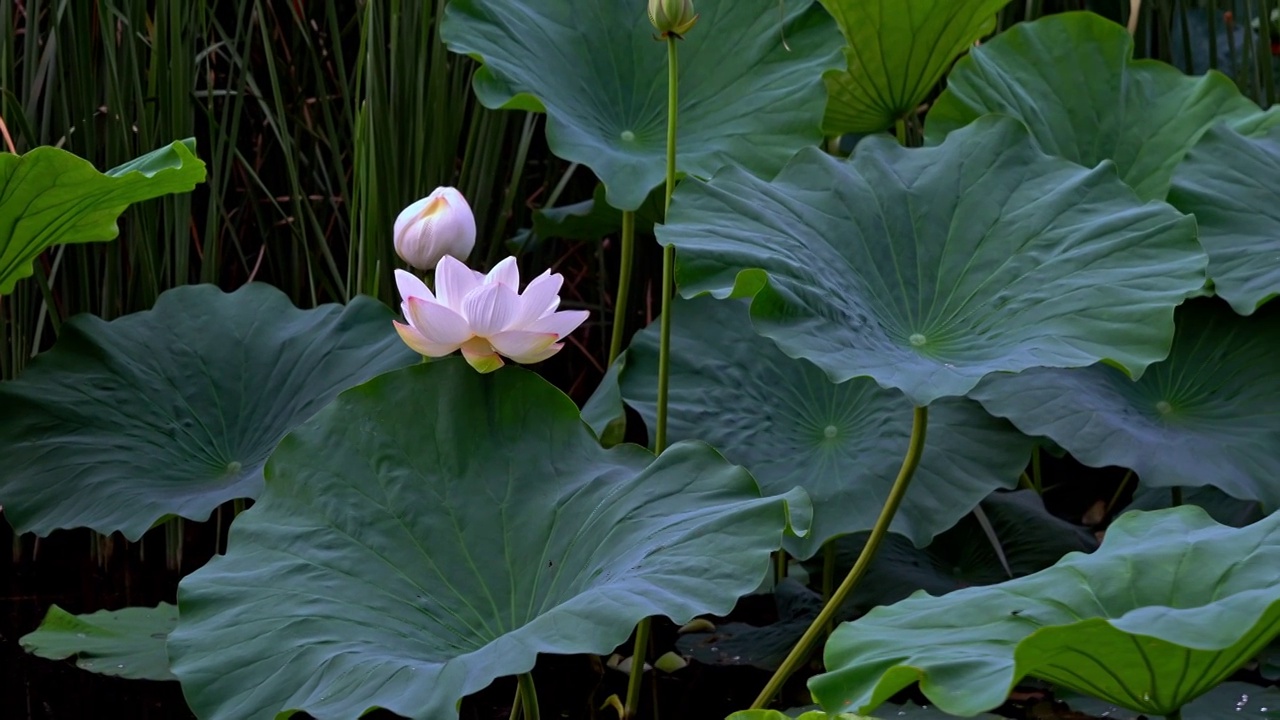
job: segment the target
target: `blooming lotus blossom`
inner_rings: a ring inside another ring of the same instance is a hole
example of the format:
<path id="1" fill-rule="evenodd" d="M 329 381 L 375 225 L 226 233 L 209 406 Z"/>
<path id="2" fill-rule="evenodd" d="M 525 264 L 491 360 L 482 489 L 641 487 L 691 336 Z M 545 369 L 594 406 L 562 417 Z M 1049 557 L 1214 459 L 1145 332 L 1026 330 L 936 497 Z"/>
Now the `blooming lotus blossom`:
<path id="1" fill-rule="evenodd" d="M 561 340 L 586 320 L 588 311 L 557 311 L 563 275 L 546 271 L 530 282 L 522 294 L 518 292 L 520 280 L 515 258 L 511 256 L 497 264 L 487 275 L 472 270 L 451 256 L 444 256 L 436 268 L 436 293 L 432 293 L 420 279 L 402 269 L 395 272 L 398 289 L 402 297 L 402 311 L 409 324 L 395 323 L 396 330 L 410 348 L 428 357 L 442 357 L 460 349 L 468 363 L 481 373 L 493 372 L 504 364 L 502 357 L 524 364 L 538 362 L 552 356 L 563 347 Z"/>
<path id="2" fill-rule="evenodd" d="M 442 187 L 405 208 L 397 217 L 394 227 L 394 246 L 398 255 L 410 265 L 423 271 L 434 269 L 442 257 L 451 256 L 464 261 L 473 249 L 476 235 L 475 219 L 469 205 L 461 193 L 451 187 Z"/>

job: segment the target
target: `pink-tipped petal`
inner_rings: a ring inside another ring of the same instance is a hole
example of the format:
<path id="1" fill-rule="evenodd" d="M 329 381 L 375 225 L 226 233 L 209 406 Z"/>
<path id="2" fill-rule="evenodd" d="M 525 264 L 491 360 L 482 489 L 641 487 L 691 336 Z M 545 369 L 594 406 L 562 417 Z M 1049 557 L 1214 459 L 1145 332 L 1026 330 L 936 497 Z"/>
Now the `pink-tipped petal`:
<path id="1" fill-rule="evenodd" d="M 406 345 L 419 354 L 430 357 L 443 357 L 453 352 L 458 346 L 448 346 L 430 342 L 412 327 L 393 321 L 396 331 Z"/>
<path id="2" fill-rule="evenodd" d="M 490 284 L 499 283 L 505 285 L 514 291 L 519 291 L 519 272 L 517 263 L 515 257 L 508 257 L 497 264 L 488 274 L 485 278 L 485 283 Z"/>
<path id="3" fill-rule="evenodd" d="M 561 346 L 556 344 L 557 336 L 553 333 L 538 333 L 519 330 L 509 330 L 489 336 L 489 341 L 498 353 L 520 364 L 530 364 L 544 360 L 557 352 Z"/>
<path id="4" fill-rule="evenodd" d="M 398 289 L 403 301 L 407 301 L 411 297 L 423 298 L 430 301 L 435 301 L 435 296 L 422 280 L 411 273 L 401 269 L 395 269 L 394 274 Z"/>
<path id="5" fill-rule="evenodd" d="M 490 373 L 502 367 L 504 363 L 501 357 L 497 354 L 489 343 L 478 338 L 474 338 L 462 346 L 462 353 L 467 362 L 477 371 L 482 374 Z"/>
<path id="6" fill-rule="evenodd" d="M 562 339 L 582 324 L 589 317 L 589 312 L 584 310 L 575 310 L 573 311 L 560 311 L 549 314 L 521 328 L 528 331 L 543 333 L 555 333 L 558 339 Z"/>
<path id="7" fill-rule="evenodd" d="M 452 310 L 436 302 L 417 298 L 410 298 L 407 302 L 407 318 L 415 330 L 429 342 L 439 345 L 448 346 L 455 349 L 474 335 L 466 320 Z"/>
<path id="8" fill-rule="evenodd" d="M 503 284 L 486 284 L 472 291 L 463 301 L 463 313 L 472 331 L 478 336 L 486 338 L 508 328 L 519 314 L 519 297 L 515 291 Z"/>
<path id="9" fill-rule="evenodd" d="M 469 269 L 459 260 L 447 255 L 441 258 L 436 268 L 436 290 L 439 303 L 456 312 L 461 313 L 463 301 L 467 295 L 481 284 L 480 280 L 483 276 Z"/>
<path id="10" fill-rule="evenodd" d="M 513 327 L 522 327 L 538 319 L 549 312 L 558 302 L 558 295 L 563 282 L 563 276 L 559 274 L 552 274 L 548 271 L 531 281 L 520 297 L 521 309 L 518 319 L 513 323 Z"/>

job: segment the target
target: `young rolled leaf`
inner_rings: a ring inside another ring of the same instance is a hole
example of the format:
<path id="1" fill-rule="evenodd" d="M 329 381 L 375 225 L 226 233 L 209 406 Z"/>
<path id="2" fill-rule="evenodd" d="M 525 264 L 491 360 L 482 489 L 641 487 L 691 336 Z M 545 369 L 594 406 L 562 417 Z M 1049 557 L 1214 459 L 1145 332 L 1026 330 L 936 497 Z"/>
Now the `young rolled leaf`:
<path id="1" fill-rule="evenodd" d="M 1249 315 L 1280 292 L 1280 111 L 1273 110 L 1259 117 L 1261 127 L 1250 132 L 1241 127 L 1218 126 L 1205 133 L 1178 167 L 1169 194 L 1169 202 L 1179 209 L 1196 217 L 1200 241 L 1209 256 L 1209 274 L 1216 294 L 1229 302 L 1238 314 Z"/>
<path id="2" fill-rule="evenodd" d="M 1069 12 L 1017 24 L 962 58 L 948 77 L 948 86 L 927 114 L 926 139 L 931 145 L 941 143 L 948 134 L 991 112 L 1022 119 L 1045 152 L 1090 167 L 1111 159 L 1120 175 L 1143 199 L 1164 199 L 1177 164 L 1205 130 L 1219 123 L 1257 113 L 1260 109 L 1240 93 L 1230 78 L 1213 71 L 1202 77 L 1188 77 L 1170 65 L 1151 60 L 1133 60 L 1133 39 L 1124 27 L 1090 12 Z"/>
<path id="3" fill-rule="evenodd" d="M 1234 498 L 1259 501 L 1267 513 L 1280 509 L 1280 398 L 1280 368 L 1275 359 L 1280 350 L 1280 309 L 1267 309 L 1248 319 L 1237 315 L 1221 301 L 1209 298 L 1192 301 L 1178 310 L 1176 335 L 1168 359 L 1153 365 L 1135 382 L 1114 368 L 1102 365 L 1077 369 L 1033 369 L 1014 375 L 992 375 L 970 394 L 995 415 L 1007 418 L 1023 432 L 1052 439 L 1084 464 L 1096 467 L 1118 466 L 1134 470 L 1144 487 L 1215 486 Z"/>
<path id="4" fill-rule="evenodd" d="M 530 671 L 538 653 L 609 653 L 629 636 L 637 620 L 658 614 L 682 623 L 701 613 L 725 614 L 764 578 L 791 516 L 799 523 L 808 506 L 803 493 L 763 498 L 753 479 L 703 443 L 676 443 L 658 458 L 633 444 L 603 450 L 568 397 L 532 373 L 512 366 L 482 377 L 456 358 L 399 370 L 352 389 L 283 440 L 267 466 L 267 491 L 232 526 L 228 551 L 183 581 L 178 592 L 181 620 L 168 645 L 173 667 L 191 706 L 201 718 L 267 719 L 298 710 L 319 718 L 354 718 L 376 707 L 421 720 L 457 717 L 456 701 L 501 677 Z"/>
<path id="5" fill-rule="evenodd" d="M 56 244 L 107 241 L 118 235 L 117 218 L 131 204 L 169 194 L 189 191 L 205 179 L 205 166 L 194 154 L 194 140 L 185 140 L 152 152 L 105 173 L 99 173 L 89 162 L 58 148 L 40 146 L 21 156 L 0 152 L 0 250 L 0 296 L 11 292 L 18 281 L 32 274 L 32 261 L 44 250 Z"/>
<path id="6" fill-rule="evenodd" d="M 874 609 L 860 620 L 840 625 L 827 644 L 824 658 L 827 672 L 811 679 L 808 686 L 825 709 L 870 712 L 896 692 L 918 681 L 923 694 L 943 711 L 968 716 L 1000 706 L 1019 679 L 1032 676 L 1149 715 L 1169 715 L 1231 675 L 1280 632 L 1280 588 L 1274 581 L 1280 563 L 1280 513 L 1240 530 L 1215 524 L 1200 508 L 1185 506 L 1163 511 L 1126 513 L 1110 527 L 1101 548 L 1090 555 L 1074 554 L 1040 573 L 994 586 L 962 590 L 937 599 L 921 592 L 896 605 Z"/>
<path id="7" fill-rule="evenodd" d="M 995 15 L 1010 0 L 911 0 L 820 0 L 838 24 L 846 40 L 845 55 L 848 68 L 830 71 L 824 77 L 829 95 L 823 129 L 832 136 L 851 132 L 872 133 L 891 127 L 895 121 L 915 111 L 951 67 L 953 61 L 977 41 L 995 29 Z"/>
<path id="8" fill-rule="evenodd" d="M 226 500 L 255 497 L 262 487 L 262 466 L 280 438 L 344 390 L 380 373 L 419 361 L 417 355 L 403 345 L 393 329 L 391 311 L 371 298 L 357 298 L 349 306 L 329 305 L 299 311 L 282 292 L 265 284 L 250 284 L 230 294 L 208 285 L 178 287 L 162 294 L 153 309 L 107 322 L 86 314 L 69 319 L 52 350 L 37 356 L 18 379 L 0 384 L 0 446 L 6 448 L 5 462 L 0 464 L 0 501 L 8 520 L 19 531 L 46 535 L 56 529 L 83 527 L 136 539 L 166 515 L 202 520 Z"/>
<path id="9" fill-rule="evenodd" d="M 1143 203 L 1106 165 L 1091 170 L 1041 152 L 1019 121 L 991 115 L 951 134 L 940 147 L 906 150 L 889 138 L 867 137 L 851 161 L 836 160 L 815 149 L 803 151 L 770 183 L 729 168 L 708 182 L 688 180 L 677 189 L 669 223 L 656 229 L 659 241 L 679 248 L 678 280 L 683 295 L 752 296 L 751 315 L 756 331 L 774 340 L 785 354 L 813 361 L 836 383 L 868 375 L 883 387 L 900 389 L 916 406 L 969 392 L 985 374 L 1042 366 L 1078 368 L 1106 359 L 1135 375 L 1166 355 L 1173 334 L 1173 307 L 1202 288 L 1207 259 L 1195 239 L 1195 221 L 1162 203 Z"/>
<path id="10" fill-rule="evenodd" d="M 752 332 L 745 302 L 697 298 L 673 304 L 669 438 L 704 440 L 752 473 L 765 492 L 778 493 L 802 486 L 814 502 L 813 526 L 807 536 L 787 538 L 786 550 L 800 560 L 813 556 L 829 538 L 872 528 L 908 445 L 913 420 L 909 402 L 901 392 L 884 389 L 865 377 L 836 385 L 809 361 L 787 357 L 773 342 Z M 1035 443 L 1006 422 L 993 418 L 972 400 L 956 398 L 939 401 L 933 410 L 924 453 L 913 483 L 919 488 L 906 497 L 890 528 L 921 546 L 957 522 L 994 489 L 1015 485 Z M 620 375 L 621 398 L 638 411 L 649 428 L 655 427 L 659 335 L 656 322 L 634 337 Z"/>
<path id="11" fill-rule="evenodd" d="M 177 609 L 173 604 L 161 603 L 156 608 L 132 607 L 111 611 L 104 610 L 83 615 L 72 615 L 56 605 L 52 605 L 38 628 L 20 639 L 19 643 L 28 652 L 39 657 L 54 660 L 76 657 L 76 666 L 88 671 L 131 679 L 163 681 L 176 679 L 170 672 L 165 644 L 169 633 L 177 623 Z"/>
<path id="12" fill-rule="evenodd" d="M 667 108 L 667 54 L 644 10 L 644 3 L 627 0 L 455 0 L 449 3 L 441 33 L 450 50 L 478 57 L 484 64 L 474 83 L 478 99 L 487 107 L 546 110 L 548 146 L 557 156 L 590 167 L 606 186 L 609 205 L 625 210 L 639 209 L 651 190 L 664 181 Z M 775 173 L 797 149 L 819 143 L 826 96 L 821 75 L 842 63 L 840 35 L 828 14 L 814 0 L 789 1 L 781 12 L 777 0 L 738 0 L 698 4 L 700 20 L 680 43 L 678 172 L 706 177 L 727 164 L 737 164 L 764 175 Z"/>

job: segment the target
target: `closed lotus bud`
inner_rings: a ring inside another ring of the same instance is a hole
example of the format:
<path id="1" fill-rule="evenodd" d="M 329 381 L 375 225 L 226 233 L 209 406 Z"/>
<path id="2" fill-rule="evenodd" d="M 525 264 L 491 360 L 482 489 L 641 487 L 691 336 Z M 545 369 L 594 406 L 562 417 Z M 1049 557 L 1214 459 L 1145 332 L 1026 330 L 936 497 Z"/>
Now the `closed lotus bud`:
<path id="1" fill-rule="evenodd" d="M 398 255 L 410 265 L 423 271 L 434 269 L 441 259 L 447 255 L 464 261 L 475 245 L 476 229 L 474 216 L 465 198 L 453 187 L 440 187 L 426 197 L 406 207 L 397 218 L 394 227 L 394 246 Z"/>
<path id="2" fill-rule="evenodd" d="M 680 37 L 691 29 L 698 19 L 698 15 L 694 11 L 692 0 L 649 0 L 648 11 L 650 21 L 662 36 L 674 35 Z"/>

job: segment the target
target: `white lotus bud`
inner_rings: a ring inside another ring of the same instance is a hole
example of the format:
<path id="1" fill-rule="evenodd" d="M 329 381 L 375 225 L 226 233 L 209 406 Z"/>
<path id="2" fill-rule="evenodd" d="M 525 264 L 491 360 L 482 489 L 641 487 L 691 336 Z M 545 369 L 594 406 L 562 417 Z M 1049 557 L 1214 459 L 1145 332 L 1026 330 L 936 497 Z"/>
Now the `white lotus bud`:
<path id="1" fill-rule="evenodd" d="M 411 266 L 424 271 L 434 269 L 441 259 L 447 255 L 465 261 L 475 245 L 476 229 L 474 216 L 465 198 L 453 187 L 440 187 L 426 197 L 406 207 L 397 218 L 394 227 L 394 246 L 398 255 Z"/>

